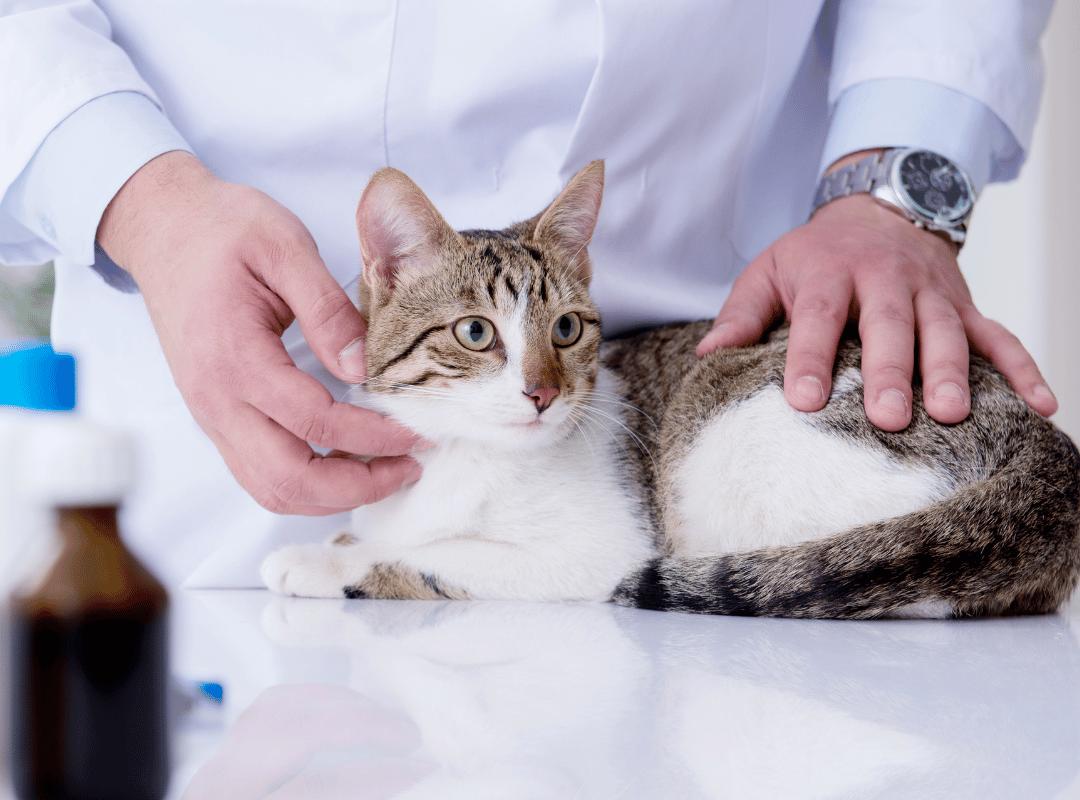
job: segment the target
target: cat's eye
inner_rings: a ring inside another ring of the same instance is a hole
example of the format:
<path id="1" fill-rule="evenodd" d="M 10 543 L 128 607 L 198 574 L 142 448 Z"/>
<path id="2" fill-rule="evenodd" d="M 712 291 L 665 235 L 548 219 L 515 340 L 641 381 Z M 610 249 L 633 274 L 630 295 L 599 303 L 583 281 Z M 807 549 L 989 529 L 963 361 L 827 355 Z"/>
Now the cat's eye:
<path id="1" fill-rule="evenodd" d="M 453 331 L 455 336 L 461 344 L 469 350 L 480 351 L 489 349 L 495 343 L 495 328 L 491 322 L 481 317 L 466 317 L 454 324 Z"/>
<path id="2" fill-rule="evenodd" d="M 579 339 L 582 331 L 582 323 L 578 314 L 571 312 L 559 317 L 555 322 L 552 329 L 552 341 L 556 346 L 565 347 L 572 345 Z"/>

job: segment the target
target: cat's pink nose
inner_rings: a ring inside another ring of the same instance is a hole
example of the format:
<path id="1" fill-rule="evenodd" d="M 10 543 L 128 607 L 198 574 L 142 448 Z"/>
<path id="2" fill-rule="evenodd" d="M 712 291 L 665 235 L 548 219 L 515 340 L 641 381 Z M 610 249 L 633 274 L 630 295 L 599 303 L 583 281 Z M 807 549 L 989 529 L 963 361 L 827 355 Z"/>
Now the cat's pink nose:
<path id="1" fill-rule="evenodd" d="M 558 388 L 553 386 L 543 386 L 533 388 L 524 392 L 528 396 L 534 401 L 538 412 L 542 412 L 548 408 L 559 393 Z"/>

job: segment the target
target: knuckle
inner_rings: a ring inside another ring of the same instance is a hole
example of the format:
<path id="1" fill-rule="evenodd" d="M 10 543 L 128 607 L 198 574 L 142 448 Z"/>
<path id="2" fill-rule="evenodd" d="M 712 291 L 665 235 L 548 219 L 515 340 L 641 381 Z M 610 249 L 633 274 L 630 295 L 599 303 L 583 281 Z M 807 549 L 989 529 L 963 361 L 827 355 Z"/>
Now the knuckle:
<path id="1" fill-rule="evenodd" d="M 327 447 L 332 446 L 334 438 L 333 433 L 333 426 L 324 413 L 301 417 L 291 429 L 298 437 L 312 445 Z"/>
<path id="2" fill-rule="evenodd" d="M 276 206 L 270 209 L 259 209 L 259 213 L 250 216 L 252 223 L 244 239 L 251 247 L 250 255 L 267 265 L 272 270 L 278 273 L 284 273 L 297 256 L 317 249 L 310 234 L 300 221 L 287 210 Z"/>
<path id="3" fill-rule="evenodd" d="M 282 515 L 290 513 L 292 509 L 291 505 L 285 501 L 271 493 L 263 492 L 249 492 L 259 505 L 268 511 L 275 514 Z"/>
<path id="4" fill-rule="evenodd" d="M 334 328 L 342 315 L 355 309 L 345 292 L 330 289 L 320 294 L 311 306 L 304 314 L 306 324 L 312 331 L 321 331 L 327 328 Z"/>
<path id="5" fill-rule="evenodd" d="M 891 388 L 910 387 L 912 371 L 907 365 L 891 360 L 884 363 L 876 364 L 867 370 L 866 382 L 882 389 Z"/>
<path id="6" fill-rule="evenodd" d="M 276 495 L 272 487 L 258 480 L 249 480 L 247 475 L 239 473 L 235 466 L 230 464 L 230 469 L 239 484 L 261 507 L 275 514 L 285 514 L 291 512 L 291 506 L 282 498 Z"/>
<path id="7" fill-rule="evenodd" d="M 267 483 L 270 493 L 262 501 L 258 497 L 254 498 L 266 508 L 277 513 L 284 513 L 284 509 L 303 503 L 307 500 L 307 488 L 302 476 L 291 472 L 286 472 L 268 478 Z"/>
<path id="8" fill-rule="evenodd" d="M 950 306 L 922 311 L 919 316 L 919 323 L 921 328 L 960 336 L 964 336 L 962 320 Z"/>
<path id="9" fill-rule="evenodd" d="M 893 300 L 887 300 L 865 310 L 861 316 L 861 329 L 863 325 L 870 326 L 876 326 L 881 325 L 914 327 L 915 319 L 913 310 L 910 305 Z"/>
<path id="10" fill-rule="evenodd" d="M 800 297 L 797 306 L 797 312 L 800 316 L 821 318 L 835 324 L 846 322 L 848 314 L 848 307 L 835 298 L 816 294 L 805 298 Z"/>
<path id="11" fill-rule="evenodd" d="M 927 382 L 934 382 L 950 380 L 954 382 L 966 381 L 968 373 L 968 362 L 948 355 L 929 360 L 924 369 Z"/>
<path id="12" fill-rule="evenodd" d="M 821 351 L 822 350 L 796 349 L 789 350 L 785 377 L 794 382 L 803 377 L 815 378 L 822 386 L 827 386 L 835 358 L 835 354 Z"/>

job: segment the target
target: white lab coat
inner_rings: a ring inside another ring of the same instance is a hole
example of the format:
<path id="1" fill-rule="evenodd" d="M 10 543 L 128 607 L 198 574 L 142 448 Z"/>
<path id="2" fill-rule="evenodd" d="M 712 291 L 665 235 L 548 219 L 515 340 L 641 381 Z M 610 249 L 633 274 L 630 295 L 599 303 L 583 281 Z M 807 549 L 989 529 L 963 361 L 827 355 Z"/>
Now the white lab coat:
<path id="1" fill-rule="evenodd" d="M 33 11 L 0 18 L 0 75 L 0 129 L 0 191 L 9 192 L 0 219 L 0 261 L 57 261 L 54 345 L 81 357 L 81 403 L 88 414 L 135 429 L 142 438 L 145 469 L 125 516 L 131 542 L 170 582 L 198 586 L 254 586 L 261 555 L 282 542 L 323 538 L 345 525 L 345 518 L 278 517 L 262 510 L 236 485 L 178 397 L 139 295 L 110 287 L 93 268 L 92 233 L 58 230 L 49 208 L 75 199 L 23 197 L 17 178 L 53 129 L 89 101 L 114 92 L 140 92 L 161 107 L 198 156 L 223 178 L 259 187 L 297 214 L 312 233 L 328 266 L 344 286 L 355 281 L 359 266 L 352 219 L 359 194 L 373 170 L 388 164 L 408 172 L 455 227 L 501 227 L 539 211 L 577 169 L 593 158 L 607 159 L 607 186 L 592 252 L 596 273 L 593 285 L 608 332 L 651 323 L 715 316 L 736 274 L 764 247 L 805 219 L 822 162 L 864 146 L 915 145 L 933 148 L 965 164 L 980 182 L 1015 175 L 1031 135 L 1042 77 L 1037 44 L 1050 4 L 999 0 L 909 3 L 712 0 L 544 0 L 428 2 L 421 0 L 279 0 L 42 2 Z M 98 152 L 112 179 L 80 202 L 95 221 L 116 188 L 152 154 L 102 137 L 81 137 L 90 154 L 73 169 L 95 169 Z M 343 392 L 313 360 L 294 325 L 284 337 L 297 362 Z"/>

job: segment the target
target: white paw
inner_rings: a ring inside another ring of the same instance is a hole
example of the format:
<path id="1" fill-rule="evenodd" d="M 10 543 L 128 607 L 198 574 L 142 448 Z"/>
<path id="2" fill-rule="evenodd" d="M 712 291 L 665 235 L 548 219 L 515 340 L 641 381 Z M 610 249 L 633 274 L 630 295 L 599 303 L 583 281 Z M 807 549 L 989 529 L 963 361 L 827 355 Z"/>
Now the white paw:
<path id="1" fill-rule="evenodd" d="M 338 546 L 309 544 L 305 545 L 291 545 L 273 552 L 266 557 L 261 568 L 261 575 L 267 587 L 280 594 L 299 597 L 344 598 L 344 587 L 359 584 L 367 572 L 369 565 L 356 548 L 345 548 Z"/>

